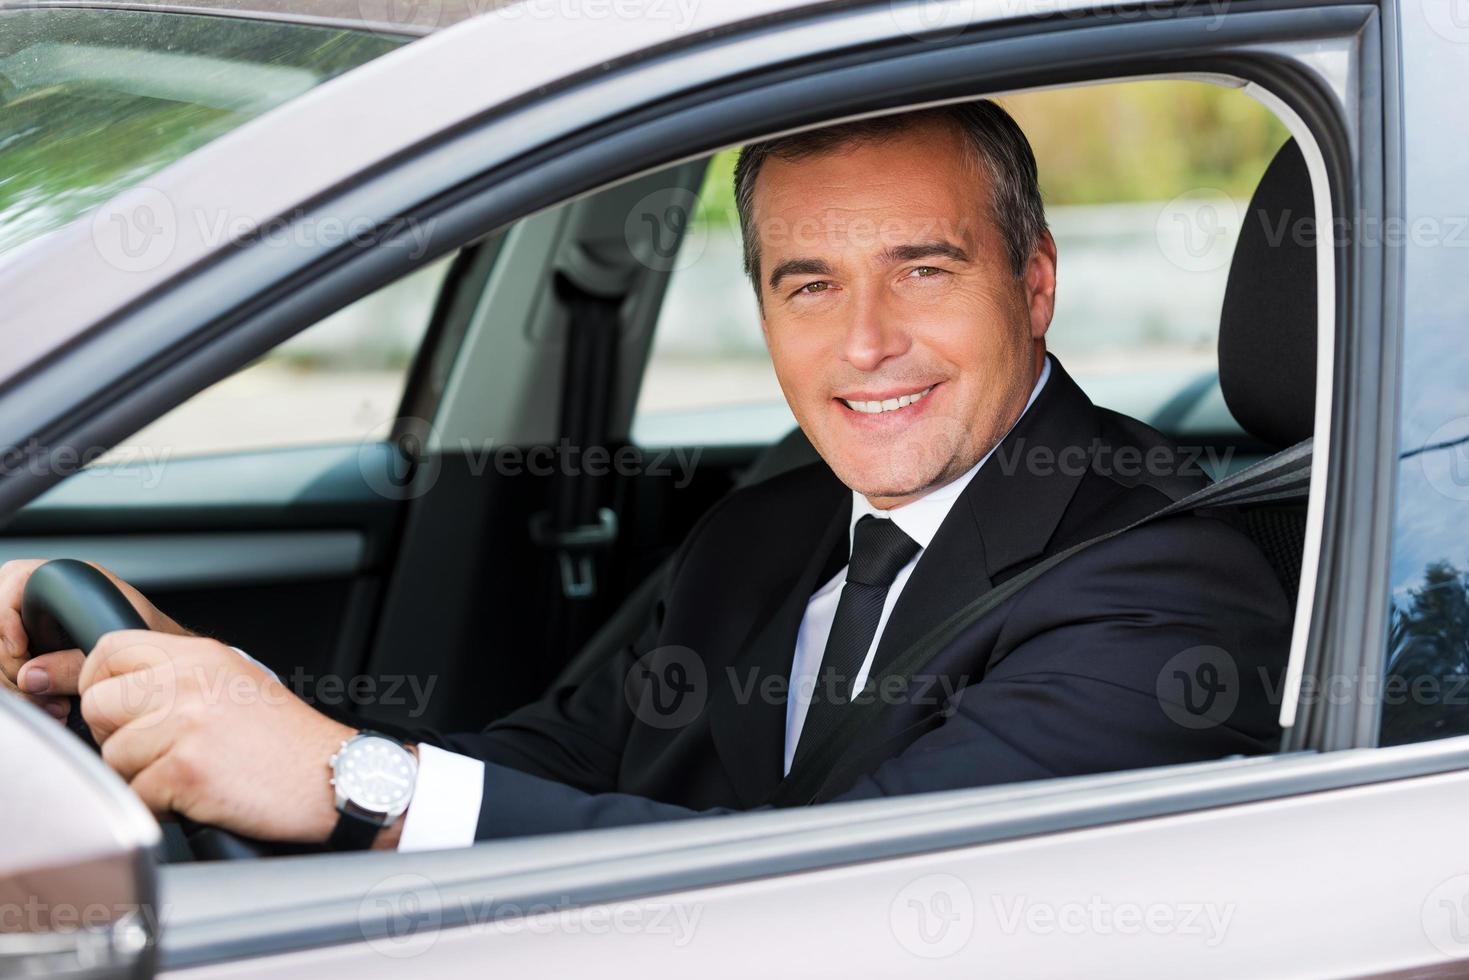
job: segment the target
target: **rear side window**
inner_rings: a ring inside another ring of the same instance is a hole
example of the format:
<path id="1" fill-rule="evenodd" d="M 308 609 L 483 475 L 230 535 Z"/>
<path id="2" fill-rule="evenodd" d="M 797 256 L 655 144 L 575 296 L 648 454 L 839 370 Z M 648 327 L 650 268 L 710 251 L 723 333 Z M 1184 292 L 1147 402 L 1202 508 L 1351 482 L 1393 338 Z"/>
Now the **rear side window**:
<path id="1" fill-rule="evenodd" d="M 451 254 L 345 307 L 277 347 L 241 371 L 213 385 L 152 423 L 102 458 L 103 463 L 137 459 L 162 461 L 196 455 L 378 440 L 388 436 L 403 398 L 409 370 L 422 345 L 452 258 Z"/>

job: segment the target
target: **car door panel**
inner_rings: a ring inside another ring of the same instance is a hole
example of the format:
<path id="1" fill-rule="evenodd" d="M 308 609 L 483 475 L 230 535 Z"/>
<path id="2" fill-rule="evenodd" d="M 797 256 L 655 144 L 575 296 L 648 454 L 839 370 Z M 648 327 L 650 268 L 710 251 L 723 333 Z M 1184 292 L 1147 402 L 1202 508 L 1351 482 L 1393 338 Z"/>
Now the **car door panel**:
<path id="1" fill-rule="evenodd" d="M 644 976 L 649 962 L 695 964 L 700 977 L 744 977 L 761 971 L 819 976 L 1071 976 L 1082 962 L 1089 977 L 1455 975 L 1469 951 L 1461 915 L 1469 883 L 1442 851 L 1469 796 L 1468 737 L 1393 749 L 1232 760 L 718 819 L 489 842 L 465 852 L 288 858 L 269 866 L 233 869 L 241 891 L 220 891 L 217 868 L 169 868 L 162 899 L 179 910 L 162 948 L 163 976 L 192 980 L 238 976 L 242 964 L 277 977 L 395 976 L 407 961 L 415 972 L 471 977 L 489 971 Z M 1362 847 L 1411 811 L 1415 832 L 1386 847 Z M 304 898 L 320 913 L 306 920 L 298 913 Z"/>

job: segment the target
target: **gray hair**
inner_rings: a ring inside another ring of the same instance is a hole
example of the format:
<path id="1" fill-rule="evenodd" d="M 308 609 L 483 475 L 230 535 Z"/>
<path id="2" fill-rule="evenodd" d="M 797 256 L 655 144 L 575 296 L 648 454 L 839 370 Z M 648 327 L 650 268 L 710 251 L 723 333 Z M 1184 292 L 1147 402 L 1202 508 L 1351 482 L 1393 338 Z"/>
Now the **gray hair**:
<path id="1" fill-rule="evenodd" d="M 743 148 L 734 171 L 735 200 L 742 231 L 745 270 L 760 297 L 759 269 L 760 265 L 759 239 L 753 221 L 753 201 L 755 182 L 765 162 L 772 157 L 791 160 L 822 154 L 856 143 L 885 140 L 924 123 L 939 122 L 958 127 L 976 161 L 990 176 L 992 216 L 1002 234 L 1014 276 L 1021 278 L 1032 251 L 1047 229 L 1033 151 L 1024 133 L 1006 111 L 993 101 L 979 100 L 840 124 L 751 144 Z"/>

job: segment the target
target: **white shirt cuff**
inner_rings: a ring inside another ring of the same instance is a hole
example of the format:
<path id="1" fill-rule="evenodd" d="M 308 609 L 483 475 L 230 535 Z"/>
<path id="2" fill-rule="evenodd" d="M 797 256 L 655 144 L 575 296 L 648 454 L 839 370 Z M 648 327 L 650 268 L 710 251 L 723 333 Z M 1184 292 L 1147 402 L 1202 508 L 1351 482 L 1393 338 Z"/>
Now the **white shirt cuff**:
<path id="1" fill-rule="evenodd" d="M 240 648 L 231 646 L 231 649 L 245 659 L 258 667 L 267 673 L 274 679 L 280 680 L 276 672 Z"/>
<path id="2" fill-rule="evenodd" d="M 474 843 L 483 796 L 485 774 L 483 761 L 420 743 L 418 747 L 418 771 L 411 803 L 407 812 L 397 850 L 416 851 L 468 847 Z"/>

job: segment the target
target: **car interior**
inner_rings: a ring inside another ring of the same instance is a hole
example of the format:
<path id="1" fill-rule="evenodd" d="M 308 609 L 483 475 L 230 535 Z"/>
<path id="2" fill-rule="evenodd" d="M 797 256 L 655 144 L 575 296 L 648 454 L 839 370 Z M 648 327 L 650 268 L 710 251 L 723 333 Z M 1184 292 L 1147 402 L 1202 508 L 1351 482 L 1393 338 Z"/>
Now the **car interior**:
<path id="1" fill-rule="evenodd" d="M 675 264 L 664 261 L 666 229 L 625 217 L 693 197 L 705 179 L 707 159 L 651 173 L 537 214 L 457 251 L 447 260 L 418 353 L 407 370 L 401 402 L 383 437 L 335 444 L 237 450 L 170 458 L 154 471 L 148 462 L 103 460 L 57 486 L 18 513 L 0 533 L 0 557 L 76 557 L 99 561 L 136 585 L 177 620 L 260 658 L 307 700 L 364 723 L 401 728 L 472 729 L 583 675 L 637 632 L 668 569 L 668 558 L 703 514 L 730 491 L 818 459 L 798 429 L 774 439 L 664 445 L 632 443 L 635 406 Z M 1317 313 L 1314 243 L 1269 237 L 1281 216 L 1313 213 L 1312 186 L 1303 154 L 1291 140 L 1278 151 L 1251 198 L 1230 263 L 1218 325 L 1217 370 L 1201 371 L 1143 419 L 1184 445 L 1213 447 L 1226 461 L 1221 478 L 1312 437 L 1315 400 Z M 1274 499 L 1253 502 L 1241 515 L 1293 599 L 1300 584 L 1306 513 L 1305 493 L 1294 483 Z M 605 473 L 533 470 L 531 450 L 566 443 L 615 448 L 637 463 Z M 367 678 L 357 691 L 343 678 Z"/>

